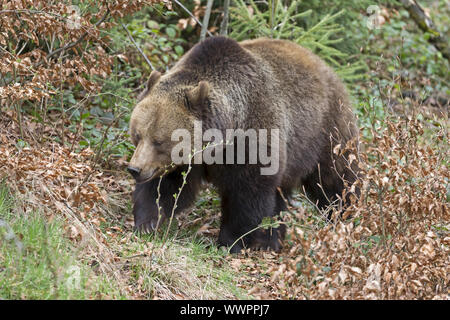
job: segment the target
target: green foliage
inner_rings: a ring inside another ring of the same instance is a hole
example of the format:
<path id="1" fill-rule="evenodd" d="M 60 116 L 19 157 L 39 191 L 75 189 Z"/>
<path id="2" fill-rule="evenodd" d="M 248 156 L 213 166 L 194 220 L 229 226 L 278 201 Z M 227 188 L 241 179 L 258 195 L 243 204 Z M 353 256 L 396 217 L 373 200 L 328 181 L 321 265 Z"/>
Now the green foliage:
<path id="1" fill-rule="evenodd" d="M 129 86 L 142 77 L 142 73 L 138 68 L 130 66 L 121 62 L 120 60 L 116 60 L 112 73 L 109 78 L 102 81 L 102 90 L 91 98 L 90 103 L 85 107 L 75 108 L 71 114 L 72 124 L 70 128 L 76 133 L 81 122 L 83 127 L 82 138 L 79 143 L 81 148 L 89 147 L 94 148 L 100 147 L 104 152 L 104 157 L 111 157 L 118 158 L 129 153 L 133 148 L 128 138 L 128 124 L 130 116 L 130 111 L 135 103 L 132 87 Z"/>
<path id="2" fill-rule="evenodd" d="M 242 0 L 235 1 L 235 6 L 230 9 L 231 19 L 230 25 L 232 30 L 230 36 L 238 40 L 261 37 L 268 37 L 276 39 L 287 39 L 295 42 L 311 50 L 319 55 L 337 70 L 338 74 L 346 80 L 352 80 L 361 77 L 357 72 L 365 69 L 364 63 L 357 61 L 351 64 L 347 64 L 346 61 L 348 54 L 338 49 L 337 45 L 343 41 L 343 37 L 335 36 L 345 29 L 334 21 L 345 13 L 345 9 L 334 13 L 328 13 L 321 15 L 320 20 L 313 16 L 313 10 L 299 10 L 302 1 L 270 1 L 265 5 L 259 5 L 253 0 L 246 1 Z M 314 20 L 314 24 L 310 22 Z"/>
<path id="3" fill-rule="evenodd" d="M 184 48 L 188 42 L 181 37 L 181 31 L 177 25 L 177 13 L 174 11 L 170 11 L 164 8 L 152 7 L 148 7 L 147 9 L 134 15 L 129 18 L 126 24 L 128 29 L 135 41 L 145 53 L 156 69 L 166 69 L 177 61 L 184 53 Z M 146 64 L 144 59 L 136 51 L 133 44 L 123 31 L 119 25 L 113 32 L 114 42 L 118 46 L 114 49 L 123 51 L 131 49 L 135 54 L 132 56 L 137 60 L 132 60 L 138 65 L 147 73 L 151 72 L 150 66 Z"/>
<path id="4" fill-rule="evenodd" d="M 383 123 L 386 115 L 385 109 L 396 103 L 407 105 L 400 97 L 404 91 L 413 91 L 416 95 L 415 100 L 424 101 L 427 97 L 450 96 L 449 80 L 449 63 L 435 47 L 427 41 L 427 35 L 422 32 L 411 18 L 406 10 L 395 10 L 389 9 L 389 19 L 380 28 L 372 29 L 361 29 L 360 33 L 351 33 L 352 37 L 360 38 L 361 52 L 371 71 L 367 74 L 371 84 L 359 83 L 353 86 L 353 93 L 357 101 L 357 112 L 360 124 L 363 129 L 364 138 L 372 139 L 370 132 L 371 123 L 377 120 Z M 423 1 L 424 8 L 432 8 L 432 16 L 440 32 L 448 32 L 449 10 L 446 1 Z"/>
<path id="5" fill-rule="evenodd" d="M 449 77 L 449 63 L 435 47 L 428 42 L 429 35 L 421 32 L 409 16 L 408 12 L 404 10 L 400 10 L 398 15 L 393 15 L 388 23 L 384 24 L 381 28 L 372 30 L 365 51 L 369 54 L 369 62 L 372 68 L 376 69 L 376 64 L 381 62 L 385 64 L 385 70 L 396 78 L 401 76 L 404 80 L 416 82 L 418 77 L 422 78 L 422 82 L 430 81 L 422 87 L 426 92 L 439 91 L 450 94 L 448 85 Z M 442 8 L 443 18 L 446 16 L 445 12 L 445 8 Z M 384 39 L 390 39 L 390 41 L 384 41 Z M 383 72 L 378 73 L 383 76 Z"/>
<path id="6" fill-rule="evenodd" d="M 81 261 L 77 257 L 76 251 L 69 239 L 65 235 L 62 221 L 58 219 L 49 222 L 45 216 L 38 212 L 22 212 L 18 209 L 13 209 L 19 205 L 4 185 L 0 183 L 0 299 L 73 299 L 104 298 L 123 298 L 116 287 L 104 276 L 96 276 L 86 262 Z"/>
<path id="7" fill-rule="evenodd" d="M 211 241 L 206 241 L 202 238 L 193 236 L 187 232 L 180 235 L 177 231 L 172 230 L 167 241 L 161 241 L 161 237 L 153 235 L 145 235 L 123 244 L 119 253 L 125 257 L 138 257 L 145 251 L 145 258 L 139 259 L 129 259 L 130 276 L 142 292 L 144 298 L 153 299 L 164 290 L 165 294 L 162 299 L 186 298 L 195 299 L 227 299 L 231 298 L 244 299 L 250 298 L 248 294 L 236 285 L 239 274 L 230 267 L 224 251 L 220 249 Z"/>
<path id="8" fill-rule="evenodd" d="M 79 143 L 79 149 L 90 147 L 102 150 L 102 158 L 106 160 L 126 157 L 135 149 L 129 140 L 128 127 L 130 112 L 136 103 L 135 99 L 152 70 L 138 50 L 120 23 L 116 27 L 109 31 L 108 36 L 112 38 L 110 50 L 117 53 L 112 72 L 107 79 L 97 79 L 102 85 L 101 92 L 91 97 L 87 106 L 78 104 L 72 93 L 68 92 L 63 95 L 70 111 L 71 124 L 70 128 L 73 133 L 77 132 L 81 123 L 83 127 L 82 139 Z M 148 7 L 130 17 L 123 18 L 123 22 L 131 36 L 156 69 L 166 69 L 177 61 L 185 52 L 186 41 L 179 36 L 181 32 L 176 24 L 175 13 L 158 4 L 153 7 Z"/>
<path id="9" fill-rule="evenodd" d="M 334 47 L 350 55 L 357 54 L 371 30 L 366 26 L 370 15 L 368 8 L 375 5 L 381 8 L 395 2 L 395 0 L 383 0 L 375 2 L 371 0 L 310 0 L 308 1 L 300 1 L 298 7 L 299 11 L 311 10 L 312 12 L 308 18 L 301 22 L 306 28 L 310 28 L 322 20 L 323 15 L 332 15 L 338 12 L 342 12 L 339 16 L 335 18 L 334 22 L 343 27 L 333 35 L 333 38 L 343 40 L 334 44 Z"/>

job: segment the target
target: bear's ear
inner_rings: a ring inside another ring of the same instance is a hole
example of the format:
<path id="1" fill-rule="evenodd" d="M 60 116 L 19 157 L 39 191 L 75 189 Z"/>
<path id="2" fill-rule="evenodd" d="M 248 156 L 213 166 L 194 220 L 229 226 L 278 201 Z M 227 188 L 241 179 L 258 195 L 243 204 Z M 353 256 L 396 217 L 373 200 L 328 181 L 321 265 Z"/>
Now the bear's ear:
<path id="1" fill-rule="evenodd" d="M 137 100 L 138 102 L 144 99 L 149 93 L 152 88 L 159 80 L 161 76 L 161 73 L 155 70 L 154 72 L 153 70 L 146 84 L 146 86 L 145 90 L 138 95 Z"/>
<path id="2" fill-rule="evenodd" d="M 155 70 L 153 71 L 152 71 L 150 76 L 147 82 L 146 86 L 146 90 L 147 92 L 150 91 L 153 86 L 157 83 L 161 76 L 161 73 Z"/>
<path id="3" fill-rule="evenodd" d="M 197 86 L 189 91 L 186 92 L 186 104 L 189 109 L 195 109 L 202 108 L 207 100 L 209 93 L 210 87 L 208 82 L 204 81 L 200 81 Z"/>

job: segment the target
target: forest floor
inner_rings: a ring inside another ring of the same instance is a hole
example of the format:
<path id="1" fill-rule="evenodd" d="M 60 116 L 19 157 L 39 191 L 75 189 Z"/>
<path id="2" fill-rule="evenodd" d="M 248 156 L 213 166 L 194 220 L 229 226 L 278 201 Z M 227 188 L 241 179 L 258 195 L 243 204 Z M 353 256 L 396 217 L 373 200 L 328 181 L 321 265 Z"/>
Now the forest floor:
<path id="1" fill-rule="evenodd" d="M 126 158 L 105 163 L 100 149 L 76 151 L 78 136 L 68 130 L 63 134 L 65 143 L 55 142 L 66 124 L 44 125 L 25 113 L 20 116 L 13 110 L 2 111 L 0 122 L 0 299 L 334 299 L 450 299 L 450 189 L 448 133 L 449 97 L 448 81 L 437 83 L 433 78 L 433 72 L 441 67 L 418 50 L 410 59 L 411 65 L 400 66 L 396 64 L 398 56 L 404 54 L 404 42 L 400 37 L 386 41 L 381 34 L 372 46 L 374 56 L 386 51 L 382 63 L 370 65 L 374 81 L 352 83 L 352 89 L 360 122 L 364 151 L 385 155 L 381 162 L 369 157 L 368 180 L 379 192 L 361 206 L 355 206 L 355 220 L 330 223 L 299 195 L 295 196 L 299 206 L 291 207 L 285 220 L 290 224 L 282 252 L 246 251 L 238 255 L 231 255 L 216 246 L 220 216 L 220 200 L 213 188 L 203 191 L 192 210 L 174 220 L 170 228 L 163 228 L 153 235 L 137 235 L 132 232 L 131 193 L 135 182 L 125 171 Z M 387 110 L 399 121 L 381 123 L 371 120 L 386 118 Z M 364 113 L 364 103 L 371 111 Z M 423 61 L 423 68 L 416 68 Z"/>
<path id="2" fill-rule="evenodd" d="M 4 180 L 0 187 L 0 230 L 8 240 L 0 245 L 0 256 L 3 260 L 0 266 L 0 298 L 18 297 L 28 299 L 56 298 L 193 299 L 231 299 L 254 298 L 260 299 L 309 298 L 307 290 L 296 291 L 297 282 L 279 275 L 295 273 L 289 267 L 293 261 L 299 263 L 299 247 L 305 246 L 301 239 L 288 236 L 282 252 L 245 252 L 237 256 L 218 249 L 215 244 L 219 226 L 220 201 L 214 190 L 208 189 L 202 193 L 193 209 L 175 220 L 171 228 L 162 229 L 154 235 L 137 236 L 132 231 L 131 199 L 132 179 L 125 173 L 123 162 L 105 171 L 94 150 L 87 149 L 77 154 L 69 147 L 52 141 L 55 128 L 37 128 L 31 117 L 24 116 L 21 120 L 22 130 L 18 126 L 16 115 L 11 112 L 0 120 L 0 176 Z M 444 206 L 444 218 L 435 225 L 440 228 L 434 236 L 429 229 L 423 231 L 432 239 L 440 238 L 430 249 L 430 257 L 443 259 L 436 264 L 441 280 L 434 298 L 448 298 L 449 233 L 448 206 Z M 307 217 L 309 226 L 317 232 L 327 229 L 327 225 L 318 212 L 304 204 L 291 209 L 290 213 L 301 220 Z M 38 141 L 35 129 L 46 133 L 46 141 Z M 352 271 L 361 274 L 360 267 Z M 71 140 L 71 132 L 66 138 Z M 340 238 L 332 238 L 338 243 Z M 22 139 L 25 134 L 27 143 Z"/>
<path id="3" fill-rule="evenodd" d="M 189 219 L 181 219 L 178 223 L 183 233 L 175 235 L 173 229 L 167 236 L 163 232 L 154 236 L 137 236 L 132 232 L 131 193 L 134 183 L 123 168 L 105 172 L 100 165 L 94 162 L 95 154 L 90 150 L 78 153 L 51 141 L 52 128 L 48 128 L 49 140 L 44 143 L 33 140 L 33 121 L 25 117 L 22 123 L 30 142 L 23 145 L 18 144 L 21 134 L 16 122 L 11 118 L 1 118 L 0 175 L 5 181 L 1 184 L 0 220 L 10 225 L 23 251 L 19 258 L 24 261 L 19 264 L 14 241 L 10 244 L 2 243 L 0 254 L 7 264 L 1 267 L 9 274 L 1 278 L 0 297 L 42 298 L 46 297 L 63 298 L 140 298 L 165 299 L 188 298 L 198 299 L 247 297 L 246 292 L 237 287 L 237 275 L 227 261 L 227 255 L 214 247 L 214 240 L 217 230 L 210 221 L 218 214 L 217 206 L 205 210 L 206 216 L 199 217 L 198 208 Z M 204 208 L 216 200 L 206 193 L 200 200 L 199 208 Z M 75 276 L 78 280 L 79 290 L 68 289 L 66 284 L 74 282 Z M 25 266 L 34 263 L 41 265 L 38 271 Z M 36 239 L 36 232 L 29 233 L 29 228 L 37 228 L 41 238 Z M 30 214 L 40 222 L 28 221 Z M 28 285 L 17 285 L 29 281 Z M 75 269 L 78 275 L 73 275 Z"/>
<path id="4" fill-rule="evenodd" d="M 169 233 L 161 229 L 158 234 L 137 236 L 132 232 L 131 197 L 134 182 L 122 167 L 106 172 L 95 160 L 95 152 L 87 149 L 80 154 L 51 140 L 53 128 L 45 128 L 49 138 L 44 143 L 33 139 L 34 121 L 26 116 L 21 120 L 29 143 L 22 143 L 22 136 L 14 114 L 10 113 L 8 117 L 0 119 L 0 178 L 0 220 L 7 228 L 0 230 L 7 235 L 10 230 L 9 242 L 2 243 L 0 257 L 4 260 L 0 270 L 4 272 L 0 280 L 0 297 L 19 297 L 25 299 L 60 298 L 84 298 L 179 299 L 196 299 L 277 298 L 282 296 L 271 283 L 270 270 L 274 269 L 289 251 L 288 245 L 281 253 L 249 251 L 240 256 L 230 256 L 226 251 L 217 249 L 215 243 L 219 229 L 220 201 L 214 190 L 208 189 L 201 194 L 193 210 L 175 220 Z"/>

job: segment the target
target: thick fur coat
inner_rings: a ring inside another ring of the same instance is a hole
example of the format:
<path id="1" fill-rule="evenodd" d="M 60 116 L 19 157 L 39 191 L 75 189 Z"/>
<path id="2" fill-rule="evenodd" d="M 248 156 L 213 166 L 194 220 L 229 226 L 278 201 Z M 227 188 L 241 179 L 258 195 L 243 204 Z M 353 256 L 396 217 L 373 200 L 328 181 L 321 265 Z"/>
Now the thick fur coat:
<path id="1" fill-rule="evenodd" d="M 243 247 L 280 249 L 285 227 L 271 230 L 259 229 L 241 237 L 258 226 L 264 217 L 271 217 L 286 209 L 285 201 L 296 188 L 305 189 L 309 197 L 322 208 L 342 193 L 344 186 L 343 179 L 353 183 L 356 177 L 347 165 L 347 158 L 333 155 L 333 147 L 338 144 L 342 145 L 358 135 L 356 123 L 345 87 L 333 71 L 319 58 L 308 50 L 289 41 L 262 39 L 239 42 L 223 37 L 212 37 L 196 45 L 164 76 L 154 71 L 132 114 L 130 126 L 131 134 L 136 150 L 130 162 L 130 169 L 137 181 L 134 199 L 135 228 L 142 231 L 152 231 L 158 223 L 158 212 L 163 213 L 163 218 L 188 208 L 193 204 L 204 179 L 213 184 L 220 194 L 222 211 L 221 226 L 218 240 L 220 245 L 232 246 L 231 252 L 239 252 Z M 201 120 L 204 130 L 214 128 L 224 131 L 228 129 L 279 129 L 279 171 L 273 175 L 260 175 L 261 164 L 197 164 L 192 167 L 175 209 L 173 193 L 177 193 L 183 181 L 182 172 L 187 170 L 186 164 L 173 168 L 160 179 L 166 165 L 170 164 L 170 153 L 175 143 L 170 139 L 174 129 L 183 128 L 193 131 L 193 120 Z M 159 194 L 161 210 L 155 205 Z"/>

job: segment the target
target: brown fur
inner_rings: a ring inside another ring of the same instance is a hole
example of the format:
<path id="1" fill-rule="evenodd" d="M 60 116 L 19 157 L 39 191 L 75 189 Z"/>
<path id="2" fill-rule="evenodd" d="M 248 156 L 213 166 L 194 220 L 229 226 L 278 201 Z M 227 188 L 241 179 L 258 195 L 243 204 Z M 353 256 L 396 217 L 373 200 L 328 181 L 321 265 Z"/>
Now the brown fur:
<path id="1" fill-rule="evenodd" d="M 180 198 L 179 211 L 191 205 L 200 186 L 199 180 L 206 178 L 217 187 L 222 199 L 222 225 L 218 243 L 230 246 L 239 237 L 258 225 L 264 216 L 274 216 L 286 207 L 277 190 L 279 186 L 287 198 L 295 188 L 304 187 L 312 199 L 317 201 L 319 206 L 324 206 L 342 192 L 344 186 L 340 175 L 351 182 L 355 179 L 354 174 L 346 168 L 345 159 L 333 157 L 330 134 L 336 144 L 343 144 L 357 135 L 357 129 L 345 87 L 332 70 L 321 60 L 308 50 L 288 41 L 263 39 L 239 42 L 223 37 L 208 38 L 193 48 L 166 74 L 162 76 L 152 72 L 147 88 L 133 112 L 130 125 L 132 137 L 137 149 L 130 162 L 131 166 L 141 169 L 141 181 L 161 174 L 161 167 L 170 163 L 170 150 L 176 142 L 170 142 L 171 131 L 180 127 L 193 131 L 193 119 L 203 120 L 203 129 L 214 128 L 224 130 L 228 128 L 253 129 L 280 129 L 280 168 L 278 174 L 271 176 L 260 176 L 259 171 L 260 165 L 203 165 L 194 167 L 196 177 L 191 179 L 190 194 Z M 150 229 L 148 221 L 155 221 L 155 207 L 148 203 L 155 201 L 155 181 L 136 185 L 134 210 L 137 228 Z M 280 249 L 279 238 L 283 238 L 284 228 L 271 233 L 260 231 L 251 234 L 235 245 L 231 251 L 238 251 L 244 246 Z M 165 185 L 168 193 L 178 189 L 180 182 L 176 169 L 171 173 L 174 185 Z M 170 212 L 174 203 L 166 198 L 164 212 Z M 324 193 L 316 184 L 321 183 Z"/>

